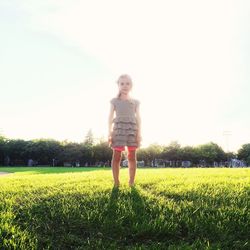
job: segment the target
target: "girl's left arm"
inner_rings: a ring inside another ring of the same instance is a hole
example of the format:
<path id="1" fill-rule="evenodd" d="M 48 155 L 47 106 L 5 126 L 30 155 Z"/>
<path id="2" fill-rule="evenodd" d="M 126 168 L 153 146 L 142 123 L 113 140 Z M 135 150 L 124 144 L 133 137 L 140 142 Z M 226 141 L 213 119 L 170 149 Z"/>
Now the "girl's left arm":
<path id="1" fill-rule="evenodd" d="M 136 110 L 136 117 L 138 129 L 138 135 L 141 136 L 141 117 L 140 112 L 139 105 L 137 105 Z"/>

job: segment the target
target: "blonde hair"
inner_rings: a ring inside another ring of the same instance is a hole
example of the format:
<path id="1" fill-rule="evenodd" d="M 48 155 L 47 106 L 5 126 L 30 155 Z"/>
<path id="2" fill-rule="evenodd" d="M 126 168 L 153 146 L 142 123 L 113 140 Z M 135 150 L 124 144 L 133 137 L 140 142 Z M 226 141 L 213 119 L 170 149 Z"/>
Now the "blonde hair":
<path id="1" fill-rule="evenodd" d="M 121 74 L 116 82 L 118 85 L 121 78 L 127 78 L 130 82 L 132 87 L 133 85 L 132 78 L 127 74 L 122 74 L 122 76 Z M 118 91 L 117 98 L 119 98 L 121 94 L 120 91 Z"/>

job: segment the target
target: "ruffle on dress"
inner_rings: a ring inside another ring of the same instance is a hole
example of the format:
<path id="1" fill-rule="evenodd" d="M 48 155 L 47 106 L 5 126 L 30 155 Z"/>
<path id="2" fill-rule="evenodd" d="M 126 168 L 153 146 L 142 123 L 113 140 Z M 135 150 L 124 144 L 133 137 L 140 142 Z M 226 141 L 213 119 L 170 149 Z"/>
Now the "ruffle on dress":
<path id="1" fill-rule="evenodd" d="M 115 123 L 114 128 L 114 129 L 127 130 L 137 130 L 137 126 L 136 124 L 128 123 L 123 123 L 119 122 L 121 123 Z"/>
<path id="2" fill-rule="evenodd" d="M 118 122 L 127 123 L 131 123 L 136 124 L 136 118 L 131 116 L 118 116 L 120 117 L 115 117 L 113 120 L 114 123 L 120 123 Z"/>
<path id="3" fill-rule="evenodd" d="M 126 146 L 124 145 L 131 146 L 137 146 L 137 144 L 136 137 L 138 128 L 136 122 L 136 117 L 120 116 L 114 119 L 113 136 L 112 134 L 113 140 L 113 145 L 111 146 Z"/>
<path id="4" fill-rule="evenodd" d="M 129 130 L 119 129 L 114 129 L 114 135 L 136 135 L 137 130 L 133 130 L 127 129 Z"/>
<path id="5" fill-rule="evenodd" d="M 134 135 L 118 135 L 114 136 L 114 142 L 112 144 L 113 148 L 115 146 L 138 146 Z"/>

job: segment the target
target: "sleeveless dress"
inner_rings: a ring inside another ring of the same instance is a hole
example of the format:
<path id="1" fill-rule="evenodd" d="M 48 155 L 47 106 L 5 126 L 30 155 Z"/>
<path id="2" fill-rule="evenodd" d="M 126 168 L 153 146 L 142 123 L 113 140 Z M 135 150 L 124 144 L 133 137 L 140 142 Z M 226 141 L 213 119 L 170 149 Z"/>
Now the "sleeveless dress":
<path id="1" fill-rule="evenodd" d="M 134 146 L 139 147 L 139 146 L 136 140 L 138 129 L 135 112 L 140 103 L 137 99 L 132 98 L 128 100 L 123 100 L 119 98 L 113 98 L 109 101 L 114 105 L 115 113 L 116 111 L 116 116 L 113 120 L 113 124 L 112 139 L 111 147 L 122 146 Z"/>

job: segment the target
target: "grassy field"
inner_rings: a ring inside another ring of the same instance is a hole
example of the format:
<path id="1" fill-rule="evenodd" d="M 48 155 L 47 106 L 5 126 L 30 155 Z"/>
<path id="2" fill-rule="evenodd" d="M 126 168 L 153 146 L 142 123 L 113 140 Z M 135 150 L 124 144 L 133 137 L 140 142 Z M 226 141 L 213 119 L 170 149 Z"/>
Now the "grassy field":
<path id="1" fill-rule="evenodd" d="M 120 172 L 121 188 L 113 189 L 113 183 L 111 169 L 79 168 L 1 168 L 0 172 L 7 171 L 13 174 L 0 176 L 0 249 L 250 249 L 249 233 L 250 229 L 250 215 L 249 211 L 250 199 L 250 169 L 197 168 L 185 169 L 137 169 L 136 184 L 134 188 L 128 188 L 128 169 L 122 168 Z"/>

